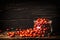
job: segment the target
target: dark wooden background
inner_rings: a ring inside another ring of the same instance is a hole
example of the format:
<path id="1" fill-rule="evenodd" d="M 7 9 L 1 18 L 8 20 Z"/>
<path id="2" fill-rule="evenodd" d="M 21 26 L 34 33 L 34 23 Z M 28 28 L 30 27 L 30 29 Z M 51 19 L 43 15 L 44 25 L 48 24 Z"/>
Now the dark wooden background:
<path id="1" fill-rule="evenodd" d="M 59 25 L 58 27 L 59 23 L 60 18 L 59 20 L 60 17 L 57 15 L 60 15 L 56 13 L 58 13 L 56 7 L 56 3 L 52 1 L 1 1 L 0 8 L 0 29 L 6 30 L 5 29 L 6 27 L 10 27 L 15 29 L 16 28 L 18 27 L 22 29 L 33 28 L 33 24 L 35 24 L 33 22 L 36 18 L 41 17 L 43 17 L 51 19 L 53 21 L 52 26 L 54 30 L 54 32 L 58 33 L 59 35 L 59 32 L 57 32 L 59 29 Z"/>

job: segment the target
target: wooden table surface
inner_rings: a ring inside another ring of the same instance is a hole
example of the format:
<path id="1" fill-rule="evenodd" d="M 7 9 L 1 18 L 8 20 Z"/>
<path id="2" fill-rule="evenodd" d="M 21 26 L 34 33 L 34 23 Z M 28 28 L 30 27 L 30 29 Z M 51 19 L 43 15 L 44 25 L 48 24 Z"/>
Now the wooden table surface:
<path id="1" fill-rule="evenodd" d="M 9 37 L 6 35 L 4 35 L 0 34 L 0 40 L 3 39 L 60 39 L 60 36 L 56 36 L 44 37 L 21 37 L 17 36 L 13 37 Z"/>

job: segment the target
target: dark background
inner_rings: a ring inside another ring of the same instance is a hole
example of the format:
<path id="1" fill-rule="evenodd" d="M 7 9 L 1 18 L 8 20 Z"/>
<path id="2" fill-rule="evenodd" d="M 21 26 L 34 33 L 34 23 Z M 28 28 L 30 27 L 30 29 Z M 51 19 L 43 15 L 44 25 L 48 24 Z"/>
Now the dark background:
<path id="1" fill-rule="evenodd" d="M 55 33 L 56 35 L 60 35 L 60 31 L 59 30 L 60 29 L 59 23 L 60 24 L 60 16 L 59 16 L 59 12 L 58 12 L 59 7 L 56 7 L 57 4 L 56 4 L 57 2 L 56 1 L 17 1 L 18 0 L 14 1 L 12 0 L 12 1 L 10 0 L 9 1 L 4 1 L 4 0 L 2 0 L 0 1 L 0 29 L 2 29 L 3 31 L 6 30 L 6 27 L 11 27 L 11 28 L 14 28 L 14 31 L 18 27 L 22 29 L 33 28 L 33 21 L 34 21 L 34 19 L 38 18 L 38 17 L 43 17 L 44 18 L 45 17 L 45 18 L 48 18 L 51 19 L 53 22 L 52 22 L 53 33 Z M 59 2 L 58 3 L 59 3 Z"/>

